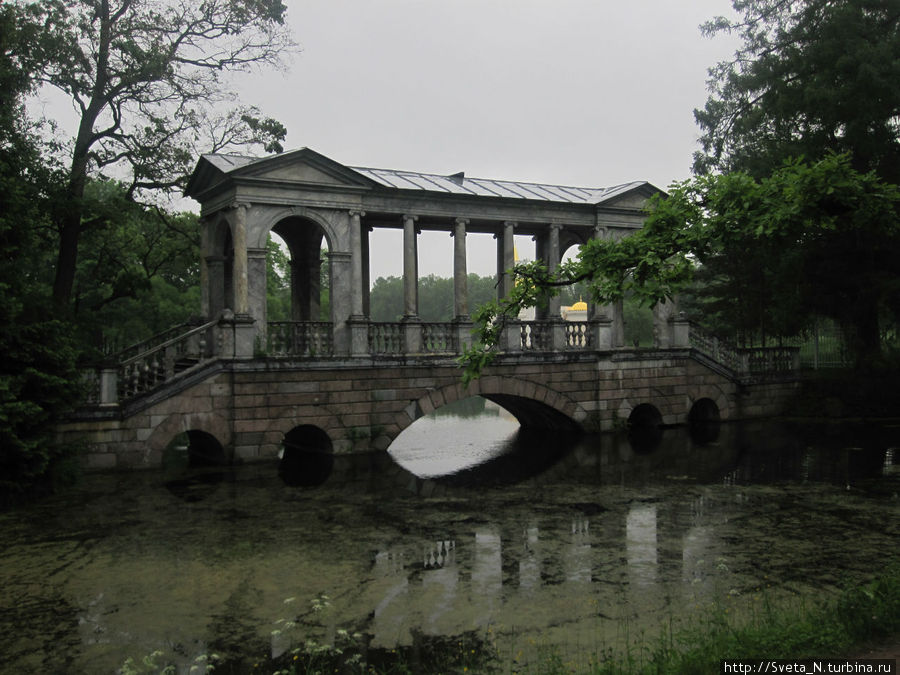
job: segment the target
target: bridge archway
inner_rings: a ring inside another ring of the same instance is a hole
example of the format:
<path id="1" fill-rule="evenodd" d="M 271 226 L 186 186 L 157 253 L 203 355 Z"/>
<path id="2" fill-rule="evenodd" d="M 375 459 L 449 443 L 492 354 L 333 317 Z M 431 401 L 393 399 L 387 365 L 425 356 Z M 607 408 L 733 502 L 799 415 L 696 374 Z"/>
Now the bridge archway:
<path id="1" fill-rule="evenodd" d="M 407 415 L 402 416 L 406 423 L 399 425 L 394 436 L 424 415 L 446 404 L 476 395 L 481 396 L 501 406 L 516 418 L 521 426 L 549 430 L 582 431 L 580 422 L 587 418 L 587 413 L 580 405 L 571 399 L 538 383 L 516 378 L 487 376 L 474 381 L 467 387 L 457 384 L 449 385 L 435 390 L 415 401 L 407 409 Z"/>
<path id="2" fill-rule="evenodd" d="M 215 413 L 171 413 L 154 430 L 146 442 L 144 463 L 150 466 L 161 467 L 164 452 L 181 435 L 185 435 L 190 466 L 227 464 L 232 461 L 232 437 L 231 426 L 225 418 Z"/>
<path id="3" fill-rule="evenodd" d="M 688 414 L 688 424 L 691 437 L 696 443 L 705 444 L 717 440 L 720 432 L 720 409 L 711 398 L 700 398 L 694 402 Z"/>
<path id="4" fill-rule="evenodd" d="M 716 409 L 718 417 L 716 419 L 722 421 L 727 420 L 734 414 L 730 396 L 718 385 L 695 386 L 690 390 L 685 408 L 686 415 L 684 422 L 690 424 L 692 415 L 700 414 L 701 410 L 706 417 L 712 414 L 712 407 Z M 696 407 L 698 412 L 694 412 Z"/>
<path id="5" fill-rule="evenodd" d="M 270 231 L 282 239 L 288 248 L 290 259 L 290 288 L 291 298 L 290 307 L 291 321 L 321 321 L 323 276 L 322 263 L 322 248 L 333 251 L 332 236 L 319 220 L 310 217 L 308 212 L 301 215 L 291 212 L 274 222 L 266 233 Z M 329 268 L 324 278 L 324 284 L 330 287 L 331 271 Z"/>
<path id="6" fill-rule="evenodd" d="M 333 442 L 325 431 L 315 425 L 303 424 L 293 428 L 284 435 L 283 448 L 279 469 L 279 475 L 286 484 L 295 487 L 303 486 L 308 487 L 320 485 L 326 481 L 334 468 Z"/>

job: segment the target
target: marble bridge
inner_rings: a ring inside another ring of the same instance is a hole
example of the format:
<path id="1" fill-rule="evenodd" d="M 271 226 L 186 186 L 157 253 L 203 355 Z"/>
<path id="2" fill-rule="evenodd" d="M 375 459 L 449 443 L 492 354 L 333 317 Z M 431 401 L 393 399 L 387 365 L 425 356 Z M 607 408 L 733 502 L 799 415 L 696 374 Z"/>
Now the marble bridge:
<path id="1" fill-rule="evenodd" d="M 644 181 L 594 189 L 493 180 L 345 166 L 308 149 L 260 159 L 233 155 L 209 155 L 201 157 L 185 193 L 201 204 L 201 321 L 173 329 L 124 351 L 89 373 L 90 399 L 58 429 L 63 440 L 82 443 L 87 468 L 160 466 L 165 448 L 186 432 L 191 449 L 227 462 L 274 458 L 285 448 L 339 453 L 385 448 L 414 420 L 448 403 L 477 394 L 504 406 L 526 427 L 607 432 L 623 425 L 676 425 L 698 420 L 758 417 L 780 413 L 796 389 L 797 353 L 789 348 L 737 350 L 699 332 L 666 304 L 654 308 L 654 346 L 646 348 L 625 346 L 622 305 L 590 306 L 583 321 L 563 320 L 557 298 L 531 318 L 507 323 L 496 360 L 479 379 L 464 388 L 456 358 L 471 342 L 467 281 L 467 234 L 491 234 L 496 241 L 498 295 L 509 292 L 517 235 L 534 238 L 536 255 L 554 270 L 567 249 L 596 237 L 623 237 L 642 226 L 645 201 L 658 190 Z M 435 323 L 420 320 L 418 302 L 418 235 L 423 231 L 448 231 L 453 238 L 454 314 L 452 321 Z M 369 233 L 377 228 L 402 229 L 403 315 L 396 323 L 369 320 Z M 266 242 L 271 231 L 286 242 L 291 258 L 292 321 L 269 322 L 266 315 Z M 321 249 L 326 248 L 331 317 L 320 320 Z"/>

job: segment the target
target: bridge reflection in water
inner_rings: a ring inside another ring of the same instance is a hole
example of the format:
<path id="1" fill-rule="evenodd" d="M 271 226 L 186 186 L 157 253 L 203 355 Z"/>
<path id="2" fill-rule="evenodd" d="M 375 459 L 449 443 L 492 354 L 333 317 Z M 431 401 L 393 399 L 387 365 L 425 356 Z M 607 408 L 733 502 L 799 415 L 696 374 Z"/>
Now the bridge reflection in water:
<path id="1" fill-rule="evenodd" d="M 598 649 L 622 639 L 623 627 L 655 637 L 660 623 L 731 602 L 748 602 L 769 583 L 768 599 L 799 592 L 814 598 L 841 577 L 867 578 L 883 565 L 900 532 L 896 511 L 898 430 L 834 427 L 823 431 L 725 423 L 704 445 L 693 441 L 688 428 L 664 430 L 655 449 L 636 448 L 627 434 L 561 438 L 517 432 L 497 456 L 478 467 L 467 465 L 452 475 L 419 477 L 400 467 L 388 453 L 334 455 L 332 469 L 318 486 L 278 478 L 274 465 L 190 467 L 187 462 L 160 472 L 87 476 L 85 488 L 9 514 L 0 522 L 0 570 L 11 582 L 0 596 L 0 659 L 14 672 L 29 672 L 32 654 L 43 653 L 42 672 L 112 672 L 129 658 L 177 644 L 182 651 L 170 656 L 187 670 L 198 655 L 213 650 L 234 659 L 284 652 L 310 640 L 329 642 L 340 627 L 357 633 L 368 652 L 468 634 L 495 635 L 502 655 L 560 645 L 561 650 Z M 297 616 L 297 629 L 271 637 L 277 621 Z M 327 611 L 314 615 L 308 602 L 324 594 L 331 598 Z M 447 448 L 427 425 L 423 434 L 436 454 Z M 447 442 L 459 442 L 467 420 L 458 420 Z"/>

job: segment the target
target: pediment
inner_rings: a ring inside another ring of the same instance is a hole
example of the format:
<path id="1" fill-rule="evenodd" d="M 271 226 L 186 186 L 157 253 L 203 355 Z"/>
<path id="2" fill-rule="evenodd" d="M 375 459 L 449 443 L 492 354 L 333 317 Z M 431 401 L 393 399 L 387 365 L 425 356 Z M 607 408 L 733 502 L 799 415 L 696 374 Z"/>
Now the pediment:
<path id="1" fill-rule="evenodd" d="M 649 183 L 645 182 L 627 186 L 619 192 L 610 195 L 598 203 L 598 206 L 640 210 L 644 209 L 647 205 L 649 199 L 655 194 L 664 194 L 663 191 Z"/>
<path id="2" fill-rule="evenodd" d="M 237 170 L 231 174 L 236 178 L 248 178 L 256 180 L 268 180 L 306 185 L 347 187 L 352 186 L 372 186 L 372 181 L 353 170 L 311 150 L 305 148 L 300 150 L 259 160 Z"/>
<path id="3" fill-rule="evenodd" d="M 203 200 L 204 195 L 221 186 L 233 185 L 235 181 L 272 181 L 299 185 L 339 187 L 371 187 L 378 184 L 356 171 L 307 148 L 291 152 L 262 158 L 237 155 L 213 154 L 202 156 L 187 184 L 185 195 Z"/>

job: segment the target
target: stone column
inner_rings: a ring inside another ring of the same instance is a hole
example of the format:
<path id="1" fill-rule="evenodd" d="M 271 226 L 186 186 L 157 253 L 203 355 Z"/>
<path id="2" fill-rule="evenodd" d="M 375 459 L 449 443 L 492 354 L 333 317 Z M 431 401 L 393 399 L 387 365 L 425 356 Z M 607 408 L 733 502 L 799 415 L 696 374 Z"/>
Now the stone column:
<path id="1" fill-rule="evenodd" d="M 366 214 L 362 211 L 352 209 L 349 213 L 350 221 L 351 272 L 351 313 L 348 319 L 348 323 L 350 335 L 350 353 L 354 356 L 363 356 L 368 354 L 368 321 L 365 316 L 364 289 L 363 273 L 364 267 L 361 218 Z"/>
<path id="2" fill-rule="evenodd" d="M 412 215 L 403 215 L 403 263 L 404 285 L 404 320 L 418 320 L 418 290 L 417 267 L 417 233 L 415 224 L 419 217 Z"/>
<path id="3" fill-rule="evenodd" d="M 653 313 L 653 347 L 661 349 L 667 349 L 673 346 L 672 321 L 676 313 L 676 302 L 664 300 L 655 304 L 652 309 Z"/>
<path id="4" fill-rule="evenodd" d="M 624 301 L 620 299 L 612 303 L 612 346 L 616 348 L 625 347 L 625 336 L 624 329 L 625 325 L 624 316 Z"/>
<path id="5" fill-rule="evenodd" d="M 454 238 L 454 278 L 455 336 L 457 353 L 461 353 L 471 345 L 472 341 L 471 329 L 472 325 L 469 314 L 467 276 L 466 227 L 469 221 L 464 218 L 457 218 L 455 222 L 455 229 L 451 234 Z"/>
<path id="6" fill-rule="evenodd" d="M 515 249 L 514 240 L 515 228 L 517 224 L 515 221 L 504 221 L 502 234 L 498 241 L 498 278 L 500 282 L 498 285 L 498 299 L 503 299 L 509 295 L 513 286 L 513 278 L 508 272 L 515 264 Z"/>
<path id="7" fill-rule="evenodd" d="M 403 215 L 403 240 L 404 248 L 403 253 L 404 269 L 404 312 L 403 321 L 405 325 L 403 333 L 404 337 L 405 353 L 412 354 L 420 353 L 422 348 L 422 328 L 418 313 L 418 269 L 417 246 L 417 232 L 415 224 L 418 219 L 417 215 Z"/>
<path id="8" fill-rule="evenodd" d="M 334 347 L 334 355 L 350 355 L 352 347 L 349 324 L 350 314 L 347 301 L 351 296 L 352 256 L 351 252 L 329 251 L 328 256 L 331 284 L 331 315 L 333 323 Z"/>
<path id="9" fill-rule="evenodd" d="M 233 357 L 238 358 L 253 358 L 256 345 L 256 335 L 253 317 L 250 314 L 248 281 L 247 214 L 250 204 L 236 202 L 233 207 L 234 213 L 232 224 L 232 239 L 234 254 L 232 265 L 232 278 L 234 301 L 234 317 L 231 324 L 233 331 Z"/>
<path id="10" fill-rule="evenodd" d="M 369 234 L 372 228 L 366 226 L 361 232 L 361 241 L 363 272 L 363 315 L 367 318 L 371 318 L 370 301 L 371 277 L 370 264 L 370 245 Z"/>
<path id="11" fill-rule="evenodd" d="M 561 257 L 559 241 L 559 235 L 562 225 L 558 224 L 551 224 L 549 230 L 549 238 L 547 254 L 547 265 L 548 271 L 552 274 L 558 270 Z M 550 298 L 548 303 L 549 307 L 550 321 L 556 321 L 561 319 L 560 309 L 561 305 L 559 296 L 557 295 Z"/>
<path id="12" fill-rule="evenodd" d="M 548 262 L 549 235 L 545 231 L 538 234 L 534 237 L 535 244 L 536 260 L 543 261 L 546 266 Z M 536 320 L 547 320 L 551 318 L 547 304 L 539 305 L 534 308 L 534 316 Z"/>
<path id="13" fill-rule="evenodd" d="M 266 249 L 248 248 L 247 254 L 248 264 L 248 314 L 256 321 L 257 339 L 258 345 L 261 349 L 266 343 L 267 323 L 267 270 L 266 259 L 267 253 Z"/>
<path id="14" fill-rule="evenodd" d="M 457 321 L 467 321 L 469 317 L 467 286 L 467 263 L 466 240 L 466 227 L 469 221 L 464 218 L 457 218 L 455 222 L 455 230 L 451 234 L 454 238 L 454 301 L 455 317 Z"/>
<path id="15" fill-rule="evenodd" d="M 611 349 L 613 344 L 613 323 L 612 319 L 613 309 L 611 305 L 598 303 L 591 301 L 589 319 L 593 336 L 594 349 L 601 351 Z M 608 228 L 600 226 L 595 226 L 592 237 L 596 240 L 605 240 L 608 236 Z"/>
<path id="16" fill-rule="evenodd" d="M 561 351 L 567 348 L 566 327 L 560 312 L 561 302 L 558 295 L 554 295 L 548 300 L 550 319 L 553 324 L 551 328 L 551 346 L 553 351 Z M 559 267 L 561 257 L 560 250 L 560 231 L 563 225 L 551 223 L 548 250 L 548 269 L 551 273 L 555 273 Z"/>
<path id="17" fill-rule="evenodd" d="M 362 318 L 364 314 L 363 303 L 363 268 L 361 219 L 366 213 L 358 210 L 349 211 L 350 219 L 350 243 L 352 260 L 351 279 L 351 318 L 356 319 Z"/>
<path id="18" fill-rule="evenodd" d="M 233 267 L 234 311 L 236 315 L 244 316 L 249 314 L 248 293 L 248 266 L 247 243 L 247 213 L 249 205 L 245 203 L 236 203 L 233 207 L 235 211 L 232 226 L 232 236 L 234 252 Z"/>

